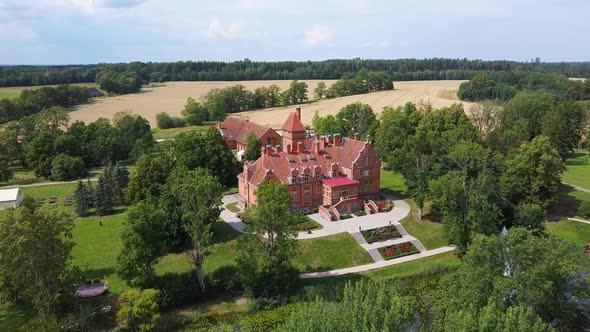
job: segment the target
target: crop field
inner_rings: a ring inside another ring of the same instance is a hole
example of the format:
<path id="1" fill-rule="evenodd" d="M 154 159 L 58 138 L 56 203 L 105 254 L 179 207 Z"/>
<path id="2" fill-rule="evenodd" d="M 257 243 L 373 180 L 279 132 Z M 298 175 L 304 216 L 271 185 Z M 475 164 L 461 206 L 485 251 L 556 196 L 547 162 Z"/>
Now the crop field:
<path id="1" fill-rule="evenodd" d="M 42 85 L 40 86 L 32 86 L 10 87 L 0 87 L 0 99 L 5 98 L 11 98 L 18 97 L 20 94 L 22 90 L 29 89 L 38 89 L 44 87 L 54 87 L 57 85 Z M 81 83 L 79 84 L 71 84 L 74 85 L 80 85 L 84 86 L 93 87 L 97 85 L 94 83 Z"/>
<path id="2" fill-rule="evenodd" d="M 288 88 L 291 80 L 269 80 L 267 81 L 227 81 L 205 82 L 168 82 L 165 86 L 144 88 L 141 93 L 125 95 L 108 98 L 102 98 L 76 108 L 71 114 L 71 121 L 81 120 L 87 122 L 91 122 L 101 117 L 111 119 L 114 114 L 121 111 L 126 111 L 141 115 L 149 120 L 155 128 L 155 117 L 157 113 L 164 112 L 179 117 L 182 108 L 188 97 L 199 98 L 204 95 L 212 89 L 241 84 L 250 90 L 263 86 L 275 84 L 283 91 Z M 461 81 L 413 81 L 409 82 L 394 82 L 395 90 L 342 97 L 303 104 L 302 120 L 306 124 L 310 123 L 315 111 L 322 115 L 335 114 L 343 107 L 350 103 L 361 102 L 371 105 L 374 111 L 378 113 L 386 106 L 400 106 L 408 102 L 430 102 L 436 107 L 448 106 L 459 101 L 456 97 L 456 92 Z M 249 118 L 258 123 L 278 128 L 282 125 L 293 106 L 287 106 L 237 113 L 235 115 Z M 313 99 L 313 91 L 320 80 L 305 80 L 308 85 L 308 97 Z M 335 80 L 322 80 L 329 86 Z M 467 111 L 472 103 L 464 103 Z"/>

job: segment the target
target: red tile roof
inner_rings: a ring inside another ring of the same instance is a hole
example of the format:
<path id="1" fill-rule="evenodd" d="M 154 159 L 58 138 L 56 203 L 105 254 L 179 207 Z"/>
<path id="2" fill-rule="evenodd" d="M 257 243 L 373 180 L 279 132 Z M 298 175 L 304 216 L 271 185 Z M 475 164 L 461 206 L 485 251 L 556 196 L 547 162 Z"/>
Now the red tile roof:
<path id="1" fill-rule="evenodd" d="M 304 131 L 306 130 L 298 116 L 297 112 L 291 112 L 282 127 L 282 130 L 286 131 L 295 132 Z"/>
<path id="2" fill-rule="evenodd" d="M 322 180 L 323 183 L 331 187 L 336 187 L 340 186 L 347 185 L 359 184 L 359 181 L 345 177 L 342 177 L 338 178 L 334 178 L 326 179 Z"/>
<path id="3" fill-rule="evenodd" d="M 276 151 L 273 149 L 271 153 L 267 153 L 263 152 L 261 157 L 254 162 L 247 165 L 249 181 L 256 185 L 266 178 L 285 183 L 290 183 L 289 178 L 292 170 L 304 171 L 307 167 L 312 174 L 316 170 L 320 172 L 323 178 L 341 177 L 344 174 L 341 167 L 351 168 L 363 149 L 367 148 L 373 149 L 368 143 L 352 139 L 343 139 L 342 143 L 337 146 L 326 144 L 325 148 L 316 154 L 314 145 L 320 142 L 314 139 L 305 139 L 303 146 L 303 152 L 295 153 L 297 152 Z M 333 173 L 329 173 L 334 164 L 337 171 Z M 242 172 L 241 177 L 246 176 Z"/>
<path id="4" fill-rule="evenodd" d="M 228 117 L 225 121 L 220 124 L 220 129 L 222 136 L 228 140 L 234 140 L 239 143 L 246 144 L 246 139 L 249 133 L 254 133 L 260 139 L 266 132 L 270 130 L 274 131 L 272 128 L 265 126 L 260 125 L 251 121 L 234 117 Z"/>

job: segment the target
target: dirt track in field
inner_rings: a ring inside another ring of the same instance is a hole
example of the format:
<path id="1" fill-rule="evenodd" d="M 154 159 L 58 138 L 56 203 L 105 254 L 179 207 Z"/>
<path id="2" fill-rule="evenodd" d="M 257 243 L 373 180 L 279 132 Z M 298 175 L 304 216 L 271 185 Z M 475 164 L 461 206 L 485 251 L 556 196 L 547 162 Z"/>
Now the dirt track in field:
<path id="1" fill-rule="evenodd" d="M 79 106 L 75 111 L 71 112 L 71 121 L 81 120 L 87 122 L 92 122 L 101 117 L 111 119 L 116 112 L 126 111 L 140 115 L 148 119 L 155 128 L 155 118 L 158 113 L 165 112 L 178 117 L 188 96 L 197 99 L 212 89 L 242 84 L 248 89 L 253 90 L 258 87 L 276 84 L 283 90 L 287 89 L 291 80 L 276 80 L 274 81 L 264 81 L 168 82 L 166 86 L 145 88 L 141 93 L 105 98 L 98 98 L 91 103 Z M 399 106 L 409 102 L 431 102 L 435 108 L 444 107 L 459 102 L 455 95 L 461 81 L 411 81 L 409 82 L 394 82 L 395 90 L 387 91 L 329 99 L 309 103 L 302 106 L 302 119 L 305 124 L 310 123 L 315 111 L 322 115 L 335 114 L 343 107 L 350 103 L 361 102 L 371 105 L 375 113 L 380 113 L 385 106 Z M 289 112 L 295 106 L 288 106 L 232 114 L 243 117 L 247 117 L 258 123 L 278 128 L 282 125 Z M 305 80 L 309 85 L 308 96 L 313 97 L 313 91 L 320 80 Z M 463 102 L 467 111 L 473 103 Z M 329 86 L 334 80 L 324 80 Z"/>

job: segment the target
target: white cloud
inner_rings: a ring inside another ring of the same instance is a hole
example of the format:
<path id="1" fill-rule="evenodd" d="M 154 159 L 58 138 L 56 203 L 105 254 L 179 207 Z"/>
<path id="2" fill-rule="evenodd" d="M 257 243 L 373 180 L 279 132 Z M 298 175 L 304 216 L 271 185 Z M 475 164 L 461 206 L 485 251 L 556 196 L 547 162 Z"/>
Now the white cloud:
<path id="1" fill-rule="evenodd" d="M 333 34 L 332 30 L 325 26 L 317 24 L 314 24 L 311 28 L 304 31 L 305 39 L 305 44 L 310 46 L 314 46 L 318 44 L 328 42 L 332 40 Z"/>
<path id="2" fill-rule="evenodd" d="M 29 41 L 37 39 L 38 37 L 37 33 L 29 26 L 28 26 L 14 22 L 10 23 L 0 23 L 0 40 L 21 41 Z"/>
<path id="3" fill-rule="evenodd" d="M 241 26 L 237 23 L 223 24 L 217 17 L 213 17 L 210 22 L 207 31 L 207 35 L 212 38 L 235 38 L 239 36 L 241 32 Z"/>

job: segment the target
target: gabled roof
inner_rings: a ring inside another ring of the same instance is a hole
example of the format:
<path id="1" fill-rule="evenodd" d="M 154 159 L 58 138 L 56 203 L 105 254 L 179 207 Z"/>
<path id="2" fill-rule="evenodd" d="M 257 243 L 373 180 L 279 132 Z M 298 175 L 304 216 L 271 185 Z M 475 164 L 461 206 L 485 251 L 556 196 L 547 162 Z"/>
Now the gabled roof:
<path id="1" fill-rule="evenodd" d="M 10 189 L 0 189 L 0 202 L 9 202 L 16 201 L 20 190 L 19 188 L 12 188 Z"/>
<path id="2" fill-rule="evenodd" d="M 297 132 L 306 131 L 305 127 L 303 125 L 300 120 L 297 112 L 291 112 L 282 127 L 282 130 L 292 132 Z"/>
<path id="3" fill-rule="evenodd" d="M 246 144 L 246 139 L 249 133 L 253 133 L 260 139 L 268 130 L 274 131 L 272 128 L 265 126 L 260 125 L 253 122 L 235 117 L 228 117 L 225 121 L 220 124 L 220 129 L 222 136 L 228 140 L 234 140 L 239 143 Z M 278 136 L 278 134 L 274 133 Z"/>
<path id="4" fill-rule="evenodd" d="M 294 152 L 278 151 L 274 151 L 267 153 L 263 152 L 260 158 L 254 162 L 247 165 L 249 178 L 249 182 L 256 185 L 260 183 L 267 175 L 268 170 L 272 170 L 271 179 L 285 183 L 289 183 L 290 172 L 293 168 L 302 171 L 307 167 L 311 170 L 314 170 L 316 166 L 320 166 L 322 178 L 324 179 L 342 176 L 343 172 L 342 168 L 352 168 L 356 160 L 364 149 L 370 149 L 370 153 L 374 153 L 370 145 L 366 142 L 350 139 L 343 139 L 342 143 L 336 146 L 328 144 L 316 154 L 314 146 L 320 142 L 316 139 L 304 139 L 302 147 L 304 151 L 298 153 Z M 337 168 L 337 173 L 329 173 L 334 164 Z M 322 137 L 318 139 L 328 140 Z"/>

